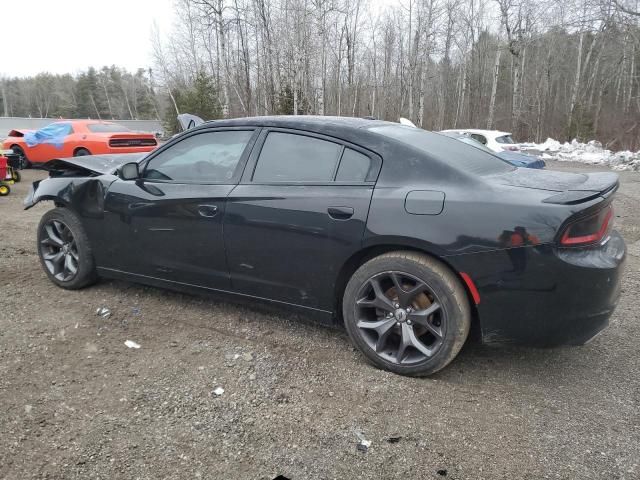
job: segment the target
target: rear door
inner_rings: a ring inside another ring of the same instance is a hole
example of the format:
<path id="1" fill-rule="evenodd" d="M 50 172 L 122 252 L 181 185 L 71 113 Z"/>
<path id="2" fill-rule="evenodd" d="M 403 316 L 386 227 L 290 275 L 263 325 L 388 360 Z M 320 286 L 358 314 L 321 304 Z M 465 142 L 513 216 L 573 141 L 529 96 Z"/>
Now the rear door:
<path id="1" fill-rule="evenodd" d="M 153 155 L 144 167 L 142 178 L 136 181 L 116 181 L 110 187 L 105 202 L 105 238 L 114 238 L 99 254 L 103 256 L 98 263 L 114 269 L 165 280 L 225 290 L 230 286 L 229 275 L 225 257 L 222 222 L 225 212 L 226 197 L 238 182 L 247 154 L 257 134 L 252 128 L 236 128 L 198 131 L 184 137 Z"/>
<path id="2" fill-rule="evenodd" d="M 374 185 L 382 160 L 373 153 L 333 138 L 287 129 L 264 129 L 254 147 L 241 182 L 229 196 L 224 223 L 224 236 L 233 289 L 246 294 L 328 311 L 333 308 L 335 280 L 341 266 L 360 248 Z"/>

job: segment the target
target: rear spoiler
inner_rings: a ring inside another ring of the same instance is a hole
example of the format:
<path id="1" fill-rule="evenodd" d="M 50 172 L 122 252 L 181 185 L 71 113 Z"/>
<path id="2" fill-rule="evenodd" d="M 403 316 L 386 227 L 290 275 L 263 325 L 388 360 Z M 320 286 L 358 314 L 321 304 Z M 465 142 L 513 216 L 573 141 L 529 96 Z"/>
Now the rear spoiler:
<path id="1" fill-rule="evenodd" d="M 543 203 L 570 205 L 581 203 L 587 201 L 592 200 L 598 197 L 608 198 L 615 193 L 619 187 L 619 179 L 618 175 L 612 172 L 598 172 L 596 173 L 587 174 L 588 178 L 578 189 L 566 190 L 551 196 L 543 200 Z"/>

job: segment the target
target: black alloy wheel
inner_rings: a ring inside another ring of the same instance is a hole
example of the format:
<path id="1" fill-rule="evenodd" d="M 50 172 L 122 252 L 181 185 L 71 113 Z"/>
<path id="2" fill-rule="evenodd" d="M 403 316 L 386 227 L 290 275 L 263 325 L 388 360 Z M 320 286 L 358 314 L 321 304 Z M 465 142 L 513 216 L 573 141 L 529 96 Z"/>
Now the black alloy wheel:
<path id="1" fill-rule="evenodd" d="M 51 280 L 59 286 L 68 289 L 77 289 L 82 288 L 93 283 L 98 279 L 91 246 L 80 218 L 74 211 L 63 207 L 59 207 L 45 213 L 42 218 L 38 227 L 37 242 L 39 255 L 43 268 Z"/>
<path id="2" fill-rule="evenodd" d="M 387 361 L 398 364 L 409 364 L 421 362 L 434 356 L 441 347 L 447 324 L 447 316 L 435 294 L 425 282 L 406 272 L 394 271 L 386 271 L 370 277 L 361 287 L 356 304 L 357 327 L 368 345 L 377 353 Z"/>
<path id="3" fill-rule="evenodd" d="M 40 241 L 40 253 L 46 267 L 52 276 L 62 282 L 69 282 L 77 275 L 79 267 L 79 255 L 76 241 L 70 228 L 60 220 L 53 219 L 43 224 L 43 237 Z"/>
<path id="4" fill-rule="evenodd" d="M 455 358 L 465 342 L 470 329 L 471 311 L 468 295 L 457 275 L 439 260 L 416 252 L 398 250 L 375 257 L 363 264 L 352 276 L 345 289 L 342 306 L 344 323 L 351 340 L 374 365 L 401 374 L 415 376 L 427 376 L 443 368 Z"/>

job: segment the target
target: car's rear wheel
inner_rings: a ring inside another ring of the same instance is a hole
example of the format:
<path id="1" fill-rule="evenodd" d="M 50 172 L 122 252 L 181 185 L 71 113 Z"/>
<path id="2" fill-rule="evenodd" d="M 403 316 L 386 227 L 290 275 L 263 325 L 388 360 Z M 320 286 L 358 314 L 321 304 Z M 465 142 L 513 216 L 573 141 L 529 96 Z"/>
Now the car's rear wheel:
<path id="1" fill-rule="evenodd" d="M 399 251 L 385 254 L 369 260 L 354 273 L 347 285 L 343 299 L 343 318 L 351 340 L 371 362 L 380 367 L 403 375 L 424 376 L 434 373 L 443 368 L 456 357 L 468 336 L 471 314 L 469 302 L 463 286 L 455 274 L 445 265 L 436 259 L 413 252 Z"/>
<path id="2" fill-rule="evenodd" d="M 74 157 L 82 156 L 86 156 L 91 155 L 90 151 L 84 148 L 78 148 L 74 153 Z"/>
<path id="3" fill-rule="evenodd" d="M 56 208 L 45 213 L 40 222 L 37 235 L 39 256 L 43 267 L 48 276 L 56 285 L 68 289 L 78 289 L 94 283 L 97 279 L 94 260 L 90 244 L 85 231 L 78 216 L 72 211 L 66 208 Z"/>

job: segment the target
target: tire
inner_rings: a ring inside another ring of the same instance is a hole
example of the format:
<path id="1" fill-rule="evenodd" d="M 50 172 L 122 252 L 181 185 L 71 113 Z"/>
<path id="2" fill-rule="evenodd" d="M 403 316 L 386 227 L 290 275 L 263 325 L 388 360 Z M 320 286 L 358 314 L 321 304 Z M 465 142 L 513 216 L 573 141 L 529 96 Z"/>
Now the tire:
<path id="1" fill-rule="evenodd" d="M 0 187 L 0 196 L 5 196 L 9 195 L 11 190 L 9 186 L 5 184 L 1 184 Z"/>
<path id="2" fill-rule="evenodd" d="M 37 248 L 43 269 L 52 282 L 63 288 L 73 290 L 82 288 L 97 282 L 97 277 L 94 259 L 90 243 L 80 219 L 73 211 L 66 208 L 56 208 L 45 213 L 40 221 L 37 232 Z"/>
<path id="3" fill-rule="evenodd" d="M 363 264 L 353 275 L 346 286 L 343 298 L 343 318 L 348 333 L 354 345 L 376 366 L 402 375 L 413 376 L 428 376 L 447 366 L 457 355 L 468 337 L 471 319 L 471 309 L 465 289 L 455 274 L 443 263 L 431 257 L 410 251 L 397 251 L 378 256 Z"/>
<path id="4" fill-rule="evenodd" d="M 19 171 L 15 169 L 12 169 L 11 176 L 12 176 L 12 180 L 17 183 L 21 181 L 21 175 Z"/>
<path id="5" fill-rule="evenodd" d="M 14 145 L 10 148 L 13 152 L 21 157 L 22 168 L 31 168 L 32 166 L 31 162 L 28 159 L 22 148 L 16 145 Z"/>
<path id="6" fill-rule="evenodd" d="M 86 156 L 91 155 L 90 151 L 84 148 L 78 148 L 74 153 L 74 157 L 82 156 Z"/>

